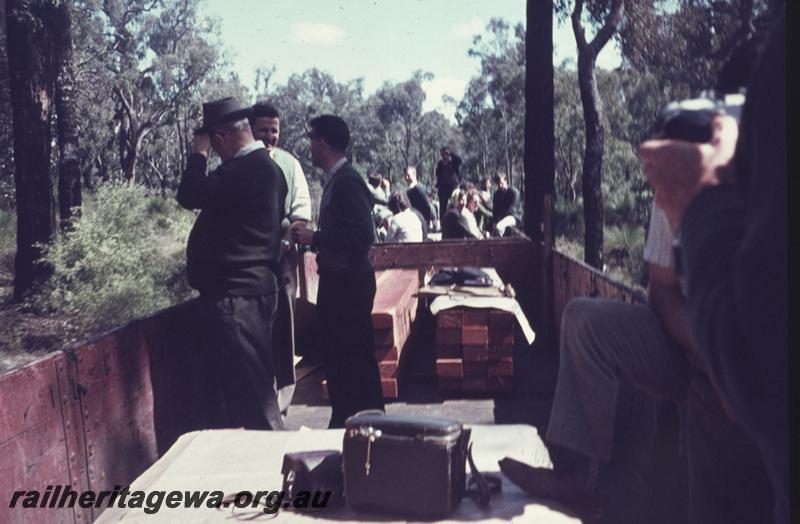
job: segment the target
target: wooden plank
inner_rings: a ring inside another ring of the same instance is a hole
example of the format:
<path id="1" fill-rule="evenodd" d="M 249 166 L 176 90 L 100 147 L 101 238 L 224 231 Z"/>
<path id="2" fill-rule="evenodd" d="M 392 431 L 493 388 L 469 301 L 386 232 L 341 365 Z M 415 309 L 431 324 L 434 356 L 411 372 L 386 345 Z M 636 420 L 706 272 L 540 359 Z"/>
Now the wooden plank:
<path id="1" fill-rule="evenodd" d="M 630 288 L 609 278 L 593 268 L 558 251 L 553 251 L 553 272 L 552 276 L 553 284 L 553 316 L 555 324 L 553 331 L 556 335 L 556 345 L 558 342 L 557 338 L 560 333 L 560 327 L 563 311 L 569 301 L 577 297 L 599 297 L 631 303 L 644 303 L 647 297 L 641 292 Z"/>
<path id="2" fill-rule="evenodd" d="M 513 313 L 497 309 L 490 309 L 488 312 L 488 325 L 490 330 L 508 330 L 513 329 L 516 321 Z"/>
<path id="3" fill-rule="evenodd" d="M 511 358 L 513 354 L 513 346 L 509 345 L 490 345 L 488 349 L 490 361 L 496 361 L 506 357 Z"/>
<path id="4" fill-rule="evenodd" d="M 462 343 L 464 346 L 471 345 L 487 345 L 489 341 L 488 330 L 487 325 L 475 326 L 465 326 L 462 329 Z"/>
<path id="5" fill-rule="evenodd" d="M 462 240 L 434 242 L 393 244 L 376 244 L 371 248 L 369 256 L 374 268 L 378 269 L 399 268 L 418 268 L 424 266 L 450 266 L 467 265 L 483 267 L 505 267 L 526 259 L 534 244 L 528 239 L 519 237 L 487 240 Z"/>
<path id="6" fill-rule="evenodd" d="M 458 329 L 460 330 L 463 324 L 463 316 L 464 308 L 452 308 L 439 312 L 436 316 L 436 321 L 437 329 Z"/>
<path id="7" fill-rule="evenodd" d="M 318 267 L 316 261 L 316 254 L 306 251 L 298 258 L 298 298 L 304 301 L 312 304 L 316 304 L 319 278 L 318 271 Z"/>
<path id="8" fill-rule="evenodd" d="M 450 359 L 463 359 L 463 346 L 459 343 L 457 344 L 437 344 L 436 349 L 436 354 L 437 358 Z"/>
<path id="9" fill-rule="evenodd" d="M 4 405 L 0 415 L 0 442 L 7 441 L 29 429 L 45 422 L 59 415 L 58 408 L 54 398 L 57 393 L 57 384 L 53 358 L 46 358 L 28 365 L 17 371 L 0 377 L 0 396 Z"/>
<path id="10" fill-rule="evenodd" d="M 469 378 L 482 378 L 484 379 L 488 377 L 488 366 L 486 361 L 471 361 L 463 360 L 463 375 L 465 380 Z"/>
<path id="11" fill-rule="evenodd" d="M 153 416 L 153 395 L 149 371 L 149 353 L 146 345 L 141 343 L 140 332 L 136 324 L 131 324 L 89 345 L 76 350 L 76 379 L 84 391 L 81 401 L 87 456 L 89 482 L 90 488 L 97 491 L 111 488 L 115 485 L 127 485 L 158 457 Z M 95 517 L 100 513 L 95 509 Z"/>
<path id="12" fill-rule="evenodd" d="M 497 347 L 500 346 L 507 346 L 512 347 L 514 344 L 514 335 L 513 330 L 503 329 L 505 330 L 493 329 L 490 328 L 488 332 L 488 345 Z"/>
<path id="13" fill-rule="evenodd" d="M 388 361 L 399 361 L 399 352 L 397 347 L 393 347 L 389 348 L 385 347 L 375 348 L 375 356 L 377 362 Z"/>
<path id="14" fill-rule="evenodd" d="M 471 362 L 487 362 L 489 359 L 489 348 L 486 344 L 470 345 L 465 344 L 463 347 L 463 360 Z"/>
<path id="15" fill-rule="evenodd" d="M 436 373 L 439 378 L 450 379 L 462 379 L 464 375 L 463 370 L 463 361 L 460 359 L 456 359 L 436 358 Z"/>
<path id="16" fill-rule="evenodd" d="M 508 376 L 513 376 L 513 358 L 505 357 L 495 361 L 489 361 L 487 369 L 489 377 Z"/>
<path id="17" fill-rule="evenodd" d="M 486 328 L 489 324 L 489 312 L 492 310 L 485 309 L 463 308 L 463 328 L 482 327 Z"/>
<path id="18" fill-rule="evenodd" d="M 379 362 L 379 373 L 382 378 L 397 378 L 398 365 L 398 361 L 391 361 L 387 360 Z"/>
<path id="19" fill-rule="evenodd" d="M 442 345 L 462 345 L 462 333 L 461 329 L 449 328 L 445 329 L 437 329 L 436 334 L 436 340 L 437 346 Z"/>
<path id="20" fill-rule="evenodd" d="M 15 509 L 9 507 L 11 494 L 17 490 L 37 490 L 44 493 L 48 486 L 72 484 L 70 476 L 68 439 L 61 413 L 60 396 L 57 365 L 63 365 L 64 358 L 63 354 L 52 354 L 4 376 L 0 377 L 0 396 L 2 403 L 0 410 L 0 491 L 8 497 L 0 507 L 0 522 L 16 523 L 39 522 L 75 522 L 76 512 L 72 509 Z M 76 477 L 78 490 L 82 487 L 81 479 Z M 82 518 L 81 522 L 88 522 L 88 518 Z"/>

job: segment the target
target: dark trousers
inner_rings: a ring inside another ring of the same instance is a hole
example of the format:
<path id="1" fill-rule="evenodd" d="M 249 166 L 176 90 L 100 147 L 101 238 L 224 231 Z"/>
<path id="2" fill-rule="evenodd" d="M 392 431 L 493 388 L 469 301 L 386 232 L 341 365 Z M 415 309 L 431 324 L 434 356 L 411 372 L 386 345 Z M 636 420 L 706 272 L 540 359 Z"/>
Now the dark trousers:
<path id="1" fill-rule="evenodd" d="M 444 224 L 444 217 L 447 212 L 449 207 L 449 203 L 451 196 L 453 192 L 457 186 L 453 185 L 440 185 L 437 190 L 439 201 L 439 206 L 440 224 Z"/>
<path id="2" fill-rule="evenodd" d="M 212 363 L 216 370 L 225 406 L 224 424 L 229 427 L 243 427 L 247 429 L 285 429 L 280 412 L 275 391 L 275 373 L 271 343 L 276 301 L 276 293 L 270 293 L 265 295 L 212 297 L 200 295 L 209 341 Z"/>
<path id="3" fill-rule="evenodd" d="M 334 272 L 320 272 L 317 300 L 317 312 L 322 353 L 332 411 L 329 428 L 343 428 L 346 418 L 364 409 L 384 409 L 379 371 L 374 352 L 374 337 L 371 316 L 376 289 L 375 275 L 373 271 L 363 272 L 338 271 Z"/>

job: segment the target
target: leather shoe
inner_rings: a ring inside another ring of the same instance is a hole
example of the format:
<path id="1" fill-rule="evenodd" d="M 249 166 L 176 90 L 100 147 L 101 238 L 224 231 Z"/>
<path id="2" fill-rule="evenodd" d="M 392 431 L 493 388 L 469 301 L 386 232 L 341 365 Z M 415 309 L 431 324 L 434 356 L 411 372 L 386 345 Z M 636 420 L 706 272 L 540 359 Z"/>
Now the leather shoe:
<path id="1" fill-rule="evenodd" d="M 500 469 L 505 476 L 529 495 L 533 497 L 574 504 L 593 503 L 596 484 L 596 475 L 591 475 L 591 467 L 588 462 L 565 471 L 543 468 L 537 468 L 507 457 L 499 461 Z"/>

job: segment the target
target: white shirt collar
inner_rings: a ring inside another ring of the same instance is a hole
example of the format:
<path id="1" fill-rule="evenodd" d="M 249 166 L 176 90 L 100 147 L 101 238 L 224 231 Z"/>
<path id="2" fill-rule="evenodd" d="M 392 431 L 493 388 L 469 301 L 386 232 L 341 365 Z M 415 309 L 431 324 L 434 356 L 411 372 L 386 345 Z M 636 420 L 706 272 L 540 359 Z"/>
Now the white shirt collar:
<path id="1" fill-rule="evenodd" d="M 266 149 L 262 141 L 256 140 L 245 145 L 235 154 L 233 158 L 237 158 L 248 154 L 256 150 L 261 149 Z"/>
<path id="2" fill-rule="evenodd" d="M 323 187 L 326 187 L 332 178 L 335 174 L 347 161 L 346 157 L 342 157 L 329 171 L 325 173 L 323 181 Z"/>

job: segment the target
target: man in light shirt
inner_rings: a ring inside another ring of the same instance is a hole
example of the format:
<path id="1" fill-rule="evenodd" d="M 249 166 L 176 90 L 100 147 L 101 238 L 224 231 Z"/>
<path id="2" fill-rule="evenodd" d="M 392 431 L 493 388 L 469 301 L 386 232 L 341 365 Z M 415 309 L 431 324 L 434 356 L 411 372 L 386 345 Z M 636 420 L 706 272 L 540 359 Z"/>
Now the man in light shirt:
<path id="1" fill-rule="evenodd" d="M 270 156 L 282 171 L 287 187 L 283 218 L 281 224 L 281 256 L 277 272 L 279 287 L 283 290 L 279 294 L 273 344 L 275 361 L 277 394 L 281 411 L 285 414 L 290 404 L 295 386 L 294 359 L 295 352 L 294 313 L 296 301 L 298 254 L 296 247 L 290 240 L 289 229 L 292 224 L 311 222 L 311 208 L 308 184 L 301 166 L 297 159 L 290 152 L 277 147 L 280 136 L 280 117 L 275 107 L 266 102 L 259 102 L 253 106 L 249 119 L 254 138 L 263 142 Z"/>
<path id="2" fill-rule="evenodd" d="M 388 206 L 394 215 L 385 220 L 387 232 L 385 242 L 422 242 L 424 237 L 422 220 L 425 220 L 421 216 L 415 213 L 407 197 L 401 193 L 394 193 L 389 199 Z"/>
<path id="3" fill-rule="evenodd" d="M 462 208 L 461 212 L 465 219 L 468 226 L 469 230 L 473 237 L 480 239 L 485 237 L 477 224 L 476 216 L 475 216 L 478 211 L 480 202 L 480 195 L 475 189 L 467 190 L 467 196 L 466 205 Z"/>

